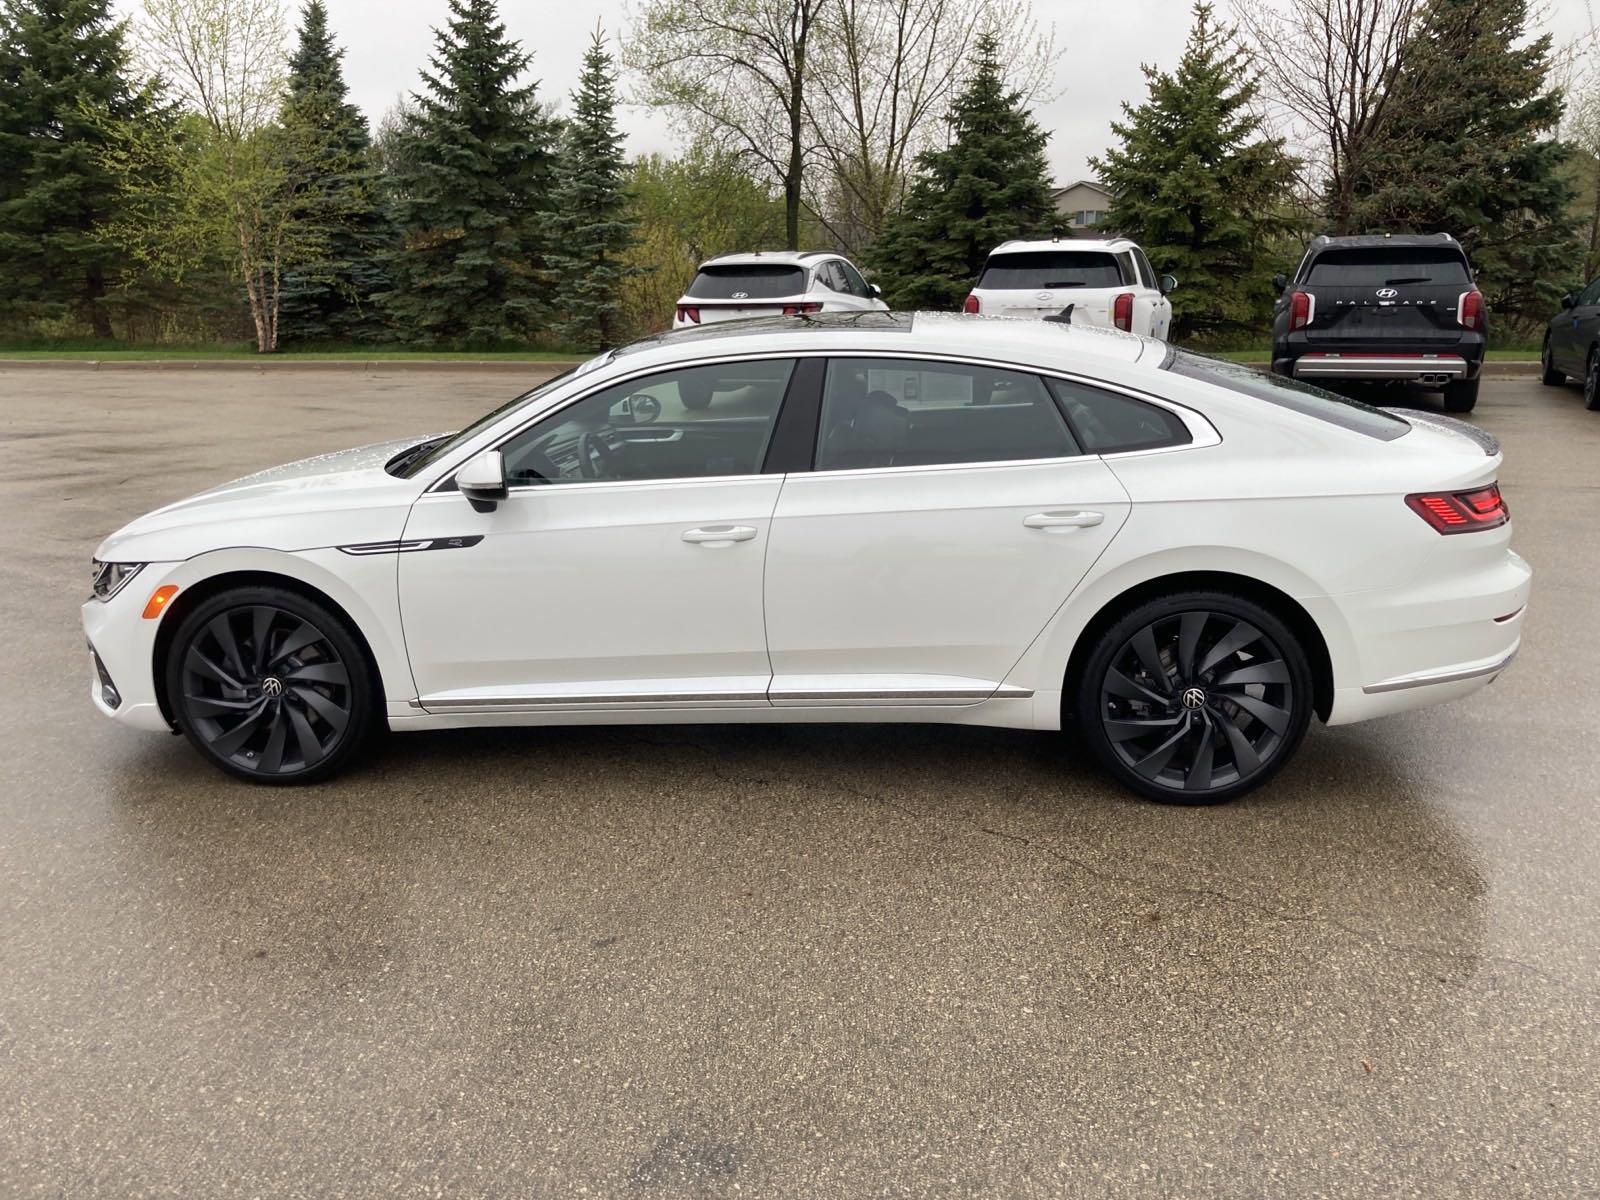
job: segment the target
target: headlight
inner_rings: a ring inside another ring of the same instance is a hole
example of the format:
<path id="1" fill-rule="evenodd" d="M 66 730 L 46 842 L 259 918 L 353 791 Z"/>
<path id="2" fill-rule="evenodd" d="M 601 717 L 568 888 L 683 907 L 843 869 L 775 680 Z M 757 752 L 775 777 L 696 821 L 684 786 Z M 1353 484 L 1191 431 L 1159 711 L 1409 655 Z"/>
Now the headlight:
<path id="1" fill-rule="evenodd" d="M 119 592 L 143 567 L 142 563 L 101 562 L 96 559 L 93 564 L 93 591 L 96 598 L 103 602 L 107 601 Z"/>

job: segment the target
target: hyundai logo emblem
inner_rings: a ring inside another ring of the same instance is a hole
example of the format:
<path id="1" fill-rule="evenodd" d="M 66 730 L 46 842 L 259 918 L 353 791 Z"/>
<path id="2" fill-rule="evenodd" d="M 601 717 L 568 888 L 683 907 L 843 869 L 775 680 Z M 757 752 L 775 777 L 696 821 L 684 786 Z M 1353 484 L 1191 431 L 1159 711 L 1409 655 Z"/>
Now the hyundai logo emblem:
<path id="1" fill-rule="evenodd" d="M 1040 300 L 1049 300 L 1053 298 L 1053 293 L 1048 291 L 1041 291 L 1036 294 L 1036 298 Z"/>
<path id="2" fill-rule="evenodd" d="M 1181 697 L 1184 707 L 1191 710 L 1201 709 L 1206 704 L 1206 693 L 1203 688 L 1195 686 L 1184 690 Z"/>
<path id="3" fill-rule="evenodd" d="M 1377 289 L 1376 294 L 1379 299 L 1392 299 L 1398 295 L 1397 289 L 1390 287 Z"/>
<path id="4" fill-rule="evenodd" d="M 748 292 L 742 291 L 736 291 L 731 294 L 731 298 L 736 299 L 743 299 L 748 298 Z"/>

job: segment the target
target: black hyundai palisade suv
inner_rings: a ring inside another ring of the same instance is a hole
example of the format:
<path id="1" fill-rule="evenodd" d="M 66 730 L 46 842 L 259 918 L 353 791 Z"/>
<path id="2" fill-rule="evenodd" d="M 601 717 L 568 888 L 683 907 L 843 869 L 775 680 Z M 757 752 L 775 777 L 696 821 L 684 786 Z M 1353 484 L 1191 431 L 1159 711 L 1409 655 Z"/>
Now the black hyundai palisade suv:
<path id="1" fill-rule="evenodd" d="M 1319 236 L 1311 242 L 1291 281 L 1280 274 L 1274 281 L 1282 294 L 1275 307 L 1272 365 L 1274 373 L 1315 381 L 1406 381 L 1441 390 L 1446 411 L 1468 413 L 1475 407 L 1487 337 L 1487 311 L 1463 249 L 1450 234 L 1425 235 Z"/>

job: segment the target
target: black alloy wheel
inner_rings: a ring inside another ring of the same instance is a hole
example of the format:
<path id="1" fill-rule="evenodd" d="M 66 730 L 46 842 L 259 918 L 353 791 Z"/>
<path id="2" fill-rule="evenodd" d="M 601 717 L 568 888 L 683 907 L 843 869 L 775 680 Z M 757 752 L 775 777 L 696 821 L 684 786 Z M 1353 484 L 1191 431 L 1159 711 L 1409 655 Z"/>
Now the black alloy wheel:
<path id="1" fill-rule="evenodd" d="M 1311 714 L 1312 692 L 1309 663 L 1297 639 L 1274 615 L 1252 601 L 1222 593 L 1190 593 L 1147 603 L 1105 631 L 1080 682 L 1077 710 L 1088 742 L 1117 777 L 1148 798 L 1179 804 L 1211 804 L 1231 799 L 1261 784 L 1282 765 L 1303 736 Z"/>
<path id="2" fill-rule="evenodd" d="M 219 595 L 186 616 L 174 640 L 168 665 L 168 697 L 179 727 L 206 757 L 234 775 L 262 783 L 306 783 L 333 773 L 355 752 L 372 722 L 374 691 L 365 657 L 344 621 L 321 605 L 292 592 L 253 587 Z"/>
<path id="3" fill-rule="evenodd" d="M 1592 411 L 1600 410 L 1600 351 L 1591 351 L 1587 364 L 1583 387 L 1583 394 L 1586 408 Z"/>

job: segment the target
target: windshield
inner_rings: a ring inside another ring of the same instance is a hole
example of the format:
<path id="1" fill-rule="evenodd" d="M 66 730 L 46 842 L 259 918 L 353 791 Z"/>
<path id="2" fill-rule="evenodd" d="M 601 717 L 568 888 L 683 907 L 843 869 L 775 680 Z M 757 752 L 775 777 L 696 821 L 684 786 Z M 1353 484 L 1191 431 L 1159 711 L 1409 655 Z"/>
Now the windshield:
<path id="1" fill-rule="evenodd" d="M 1380 440 L 1394 440 L 1409 432 L 1411 427 L 1406 421 L 1376 408 L 1294 379 L 1267 373 L 1246 365 L 1184 351 L 1171 350 L 1164 367 L 1177 374 L 1214 384 Z"/>
<path id="2" fill-rule="evenodd" d="M 1092 288 L 1116 288 L 1124 285 L 1121 268 L 1114 254 L 1101 252 L 1054 250 L 992 254 L 987 261 L 978 284 L 979 289 L 1026 290 L 1081 287 Z"/>
<path id="3" fill-rule="evenodd" d="M 391 459 L 385 468 L 391 474 L 401 478 L 413 478 L 432 463 L 440 459 L 516 408 L 544 396 L 577 372 L 577 367 L 562 372 L 546 382 L 486 414 L 456 433 L 434 441 L 419 443 Z"/>
<path id="4" fill-rule="evenodd" d="M 1470 284 L 1467 265 L 1459 251 L 1443 248 L 1378 247 L 1374 248 L 1329 250 L 1316 257 L 1304 281 L 1311 285 L 1354 287 L 1374 287 L 1419 284 Z"/>
<path id="5" fill-rule="evenodd" d="M 742 264 L 703 267 L 689 286 L 687 296 L 701 299 L 768 299 L 798 295 L 805 292 L 805 272 L 803 268 L 789 265 Z"/>

